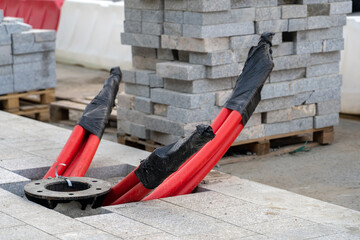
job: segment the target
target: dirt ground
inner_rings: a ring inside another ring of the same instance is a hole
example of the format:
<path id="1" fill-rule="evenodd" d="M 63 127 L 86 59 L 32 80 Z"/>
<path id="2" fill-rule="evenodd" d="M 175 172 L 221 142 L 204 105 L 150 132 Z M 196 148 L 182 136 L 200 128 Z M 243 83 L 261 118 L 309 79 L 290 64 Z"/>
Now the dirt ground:
<path id="1" fill-rule="evenodd" d="M 335 142 L 331 145 L 317 147 L 308 152 L 297 153 L 292 155 L 288 154 L 222 166 L 215 169 L 240 177 L 284 189 L 304 195 L 350 208 L 360 211 L 360 117 L 351 119 L 341 118 L 340 125 L 335 128 Z M 104 80 L 110 75 L 104 71 L 86 69 L 79 66 L 74 66 L 58 63 L 57 67 L 58 85 L 56 89 L 56 94 L 57 98 L 85 98 L 90 96 L 94 96 L 101 90 Z M 104 135 L 104 139 L 116 141 L 116 133 L 109 133 Z M 66 125 L 58 124 L 56 125 L 68 128 L 73 128 Z M 124 90 L 121 86 L 120 91 Z"/>

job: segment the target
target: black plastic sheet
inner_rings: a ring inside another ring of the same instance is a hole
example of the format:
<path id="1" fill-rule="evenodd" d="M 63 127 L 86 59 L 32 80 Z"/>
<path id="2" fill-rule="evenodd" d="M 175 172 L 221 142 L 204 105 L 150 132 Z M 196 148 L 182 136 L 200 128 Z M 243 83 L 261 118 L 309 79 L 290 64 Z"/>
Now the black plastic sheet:
<path id="1" fill-rule="evenodd" d="M 110 76 L 104 83 L 104 87 L 94 99 L 89 103 L 85 109 L 83 114 L 78 123 L 82 127 L 86 130 L 95 135 L 101 140 L 105 127 L 108 122 L 112 109 L 115 105 L 115 100 L 119 87 L 120 82 L 122 78 L 122 74 L 119 67 L 115 67 L 110 70 Z"/>
<path id="2" fill-rule="evenodd" d="M 145 188 L 149 189 L 153 189 L 160 185 L 165 179 L 173 173 L 177 171 L 180 166 L 189 158 L 195 153 L 203 147 L 204 145 L 215 137 L 215 135 L 211 127 L 206 125 L 199 125 L 193 133 L 189 136 L 169 145 L 157 149 L 152 153 L 150 154 L 148 158 L 142 161 L 139 167 L 135 172 L 136 175 Z"/>
<path id="3" fill-rule="evenodd" d="M 245 126 L 261 99 L 260 93 L 265 82 L 272 70 L 274 66 L 271 47 L 272 45 L 271 41 L 274 33 L 263 33 L 257 46 L 252 47 L 250 50 L 242 72 L 237 80 L 236 85 L 231 96 L 227 101 L 225 105 L 226 108 L 238 111 L 242 116 L 243 125 Z"/>

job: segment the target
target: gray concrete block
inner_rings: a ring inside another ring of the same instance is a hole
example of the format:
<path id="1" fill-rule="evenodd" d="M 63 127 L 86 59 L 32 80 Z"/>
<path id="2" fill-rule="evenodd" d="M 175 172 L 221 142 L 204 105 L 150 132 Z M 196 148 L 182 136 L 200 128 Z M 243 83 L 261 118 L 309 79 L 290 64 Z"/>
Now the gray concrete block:
<path id="1" fill-rule="evenodd" d="M 310 59 L 310 65 L 316 65 L 329 63 L 338 62 L 340 61 L 340 52 L 338 51 L 334 51 L 336 52 L 317 53 L 311 54 Z"/>
<path id="2" fill-rule="evenodd" d="M 262 115 L 263 116 L 262 121 L 263 119 L 263 123 L 267 123 L 267 124 L 271 123 L 286 122 L 292 120 L 291 109 L 289 108 L 287 109 L 283 109 L 272 111 L 267 112 Z"/>
<path id="3" fill-rule="evenodd" d="M 335 99 L 333 100 L 321 102 L 316 103 L 316 115 L 327 115 L 335 113 L 339 113 L 341 109 L 341 100 L 339 99 Z"/>
<path id="4" fill-rule="evenodd" d="M 158 76 L 155 74 L 150 74 L 149 79 L 149 84 L 151 88 L 160 88 L 164 86 L 163 79 L 163 78 Z"/>
<path id="5" fill-rule="evenodd" d="M 273 46 L 275 46 L 281 44 L 283 41 L 282 37 L 282 33 L 275 33 L 275 36 L 274 34 L 272 42 Z"/>
<path id="6" fill-rule="evenodd" d="M 52 41 L 56 41 L 56 31 L 52 30 L 38 29 L 34 29 L 30 31 L 33 32 L 35 40 L 35 42 L 43 42 Z"/>
<path id="7" fill-rule="evenodd" d="M 316 53 L 322 52 L 323 48 L 323 41 L 319 40 L 321 41 L 310 41 L 300 42 L 296 42 L 295 46 L 296 52 L 296 54 Z"/>
<path id="8" fill-rule="evenodd" d="M 259 113 L 271 111 L 281 109 L 289 108 L 293 106 L 294 104 L 294 96 L 288 96 L 284 97 L 276 98 L 273 99 L 261 100 L 256 109 L 255 108 L 255 113 Z"/>
<path id="9" fill-rule="evenodd" d="M 178 23 L 180 24 L 184 23 L 184 12 L 182 11 L 173 11 L 169 10 L 164 12 L 164 22 L 174 23 Z M 165 6 L 166 4 L 167 0 L 166 2 L 165 0 Z"/>
<path id="10" fill-rule="evenodd" d="M 135 97 L 134 100 L 134 110 L 139 111 L 145 113 L 152 114 L 153 112 L 153 105 L 150 98 L 139 97 Z"/>
<path id="11" fill-rule="evenodd" d="M 313 17 L 308 17 L 308 22 L 307 29 L 316 29 L 327 28 L 331 27 L 332 24 L 330 16 L 315 16 Z"/>
<path id="12" fill-rule="evenodd" d="M 148 115 L 150 116 L 146 116 L 146 120 L 145 127 L 148 129 L 159 132 L 164 133 L 180 136 L 184 136 L 184 124 L 177 121 L 178 120 L 172 121 L 170 120 L 160 116 Z"/>
<path id="13" fill-rule="evenodd" d="M 256 46 L 259 40 L 259 35 L 246 35 L 244 36 L 236 36 L 230 37 L 230 45 L 231 49 L 247 49 L 247 50 L 253 46 Z"/>
<path id="14" fill-rule="evenodd" d="M 14 79 L 12 74 L 10 75 L 1 75 L 0 78 L 0 95 L 3 94 L 13 93 L 14 91 Z"/>
<path id="15" fill-rule="evenodd" d="M 163 25 L 165 35 L 169 35 L 182 36 L 183 32 L 183 25 L 178 23 L 171 23 L 165 22 Z"/>
<path id="16" fill-rule="evenodd" d="M 269 99 L 276 98 L 280 97 L 293 95 L 296 93 L 297 89 L 296 90 L 296 85 L 291 82 L 285 81 L 287 82 L 280 82 L 265 84 L 261 92 L 261 99 Z"/>
<path id="17" fill-rule="evenodd" d="M 317 4 L 324 3 L 328 3 L 328 0 L 298 0 L 297 3 L 300 4 Z"/>
<path id="18" fill-rule="evenodd" d="M 139 33 L 139 35 L 142 31 L 142 22 L 138 21 L 131 21 L 128 20 L 124 21 L 124 31 L 128 33 Z"/>
<path id="19" fill-rule="evenodd" d="M 11 45 L 2 45 L 4 46 L 0 46 L 0 66 L 12 64 L 13 63 L 13 59 L 12 54 L 11 56 L 12 50 Z"/>
<path id="20" fill-rule="evenodd" d="M 322 16 L 320 15 L 326 16 L 330 15 L 330 4 L 328 3 L 321 3 L 319 4 L 311 4 L 307 5 L 308 11 L 308 16 Z"/>
<path id="21" fill-rule="evenodd" d="M 150 84 L 150 76 L 151 74 L 155 74 L 155 72 L 154 71 L 142 70 L 137 70 L 135 76 L 136 80 L 136 84 L 142 85 L 146 85 L 149 86 Z"/>
<path id="22" fill-rule="evenodd" d="M 210 107 L 195 109 L 187 109 L 171 106 L 168 107 L 167 117 L 169 120 L 182 122 L 183 123 L 190 123 L 203 121 L 207 121 L 211 120 L 215 118 L 219 111 L 219 108 L 214 106 Z"/>
<path id="23" fill-rule="evenodd" d="M 201 52 L 209 52 L 221 50 L 225 50 L 229 49 L 229 38 L 225 37 L 221 38 L 200 39 L 166 35 L 162 35 L 161 38 L 161 47 L 164 48 L 180 50 L 186 51 Z"/>
<path id="24" fill-rule="evenodd" d="M 331 15 L 330 18 L 331 23 L 330 24 L 331 27 L 341 27 L 345 25 L 346 25 L 347 19 L 346 15 Z"/>
<path id="25" fill-rule="evenodd" d="M 154 103 L 153 106 L 154 111 L 153 111 L 154 113 L 152 114 L 160 116 L 167 117 L 167 111 L 168 105 Z"/>
<path id="26" fill-rule="evenodd" d="M 161 63 L 156 64 L 156 72 L 158 76 L 165 78 L 169 78 L 183 80 L 188 80 L 201 79 L 206 77 L 206 73 L 205 68 L 203 65 L 198 65 L 180 62 L 165 62 Z"/>
<path id="27" fill-rule="evenodd" d="M 172 10 L 183 11 L 187 10 L 188 6 L 188 5 L 187 1 L 177 0 L 165 0 L 165 10 Z"/>
<path id="28" fill-rule="evenodd" d="M 158 62 L 162 62 L 164 60 L 159 60 L 155 58 L 151 58 L 139 56 L 133 56 L 132 59 L 133 67 L 137 69 L 152 70 L 156 71 L 156 65 Z"/>
<path id="29" fill-rule="evenodd" d="M 304 130 L 313 129 L 314 126 L 313 121 L 313 117 L 309 117 L 307 118 L 303 118 L 294 120 L 290 122 L 290 128 L 291 132 L 303 131 Z"/>
<path id="30" fill-rule="evenodd" d="M 291 122 L 289 121 L 287 122 L 275 123 L 269 124 L 265 124 L 264 127 L 264 132 L 265 136 L 270 136 L 292 132 L 291 126 Z"/>
<path id="31" fill-rule="evenodd" d="M 137 96 L 150 97 L 150 88 L 149 86 L 133 84 L 131 83 L 125 83 L 125 93 L 135 95 Z"/>
<path id="32" fill-rule="evenodd" d="M 237 23 L 232 23 L 213 25 L 205 25 L 207 26 L 196 25 L 184 24 L 183 27 L 183 37 L 206 38 L 225 37 L 229 36 L 242 35 L 253 34 L 254 32 L 254 23 L 252 22 L 241 22 Z"/>
<path id="33" fill-rule="evenodd" d="M 142 32 L 143 34 L 156 35 L 161 35 L 163 32 L 163 24 L 154 23 L 148 22 L 143 22 L 141 23 L 142 27 Z"/>
<path id="34" fill-rule="evenodd" d="M 148 131 L 144 125 L 143 125 L 132 123 L 130 123 L 130 135 L 133 136 L 143 139 L 149 139 L 150 134 L 149 129 Z"/>
<path id="35" fill-rule="evenodd" d="M 278 0 L 231 0 L 231 7 L 233 8 L 237 8 L 254 7 L 266 7 L 277 6 L 278 2 Z"/>
<path id="36" fill-rule="evenodd" d="M 164 1 L 162 0 L 153 0 L 149 1 L 139 0 L 125 0 L 125 8 L 143 9 L 158 10 L 162 10 L 164 7 Z"/>
<path id="37" fill-rule="evenodd" d="M 342 84 L 342 76 L 337 74 L 332 74 L 334 75 L 321 75 L 318 77 L 307 78 L 303 79 L 295 80 L 292 81 L 292 85 L 297 92 L 296 93 L 302 92 L 306 92 L 316 90 L 328 88 L 330 87 L 335 88 L 340 87 Z"/>
<path id="38" fill-rule="evenodd" d="M 55 42 L 51 41 L 52 42 L 36 42 L 32 44 L 13 44 L 12 49 L 13 47 L 12 51 L 14 55 L 20 54 L 33 53 L 37 52 L 54 51 L 55 49 Z"/>
<path id="39" fill-rule="evenodd" d="M 228 50 L 224 51 L 219 51 L 207 53 L 199 53 L 191 52 L 189 55 L 189 62 L 193 64 L 200 64 L 208 66 L 212 66 L 228 64 L 233 63 L 235 59 L 232 51 L 231 50 Z"/>
<path id="40" fill-rule="evenodd" d="M 315 116 L 314 119 L 314 128 L 320 128 L 332 126 L 336 126 L 339 125 L 339 115 L 338 113 L 334 113 L 334 114 L 325 115 L 321 116 Z"/>
<path id="41" fill-rule="evenodd" d="M 297 55 L 285 56 L 274 58 L 274 63 L 275 65 L 273 70 L 275 71 L 278 70 L 283 70 L 299 68 L 306 67 L 308 64 L 310 56 L 310 54 L 303 54 L 301 55 Z"/>
<path id="42" fill-rule="evenodd" d="M 307 5 L 303 5 L 295 4 L 293 5 L 283 5 L 282 8 L 282 16 L 280 16 L 284 19 L 293 18 L 302 18 L 307 17 Z"/>
<path id="43" fill-rule="evenodd" d="M 124 9 L 125 15 L 125 20 L 134 21 L 141 21 L 141 10 L 139 9 L 132 9 L 128 7 L 125 7 L 125 11 Z"/>
<path id="44" fill-rule="evenodd" d="M 6 76 L 11 75 L 13 74 L 12 65 L 2 65 L 4 66 L 0 66 L 0 76 Z"/>
<path id="45" fill-rule="evenodd" d="M 130 110 L 134 109 L 134 100 L 136 96 L 128 94 L 122 93 L 120 94 L 118 94 L 118 102 L 117 106 L 121 108 L 129 109 Z"/>
<path id="46" fill-rule="evenodd" d="M 208 80 L 210 79 L 205 79 L 190 81 L 186 81 L 171 79 L 164 79 L 164 88 L 169 90 L 186 93 L 204 93 L 222 90 L 227 89 L 231 89 L 232 85 L 231 78 L 226 78 L 222 79 L 216 79 Z"/>
<path id="47" fill-rule="evenodd" d="M 227 91 L 222 91 L 216 92 L 216 106 L 220 106 L 220 107 L 224 106 L 224 105 L 228 99 L 231 95 L 233 91 L 234 90 L 225 90 Z"/>
<path id="48" fill-rule="evenodd" d="M 23 63 L 40 62 L 42 61 L 47 63 L 51 62 L 55 62 L 55 52 L 53 51 L 49 51 L 45 52 L 33 53 L 27 54 L 13 55 L 13 63 L 16 64 Z"/>
<path id="49" fill-rule="evenodd" d="M 24 23 L 24 19 L 19 17 L 10 17 L 8 16 L 3 18 L 3 22 L 19 22 Z"/>
<path id="50" fill-rule="evenodd" d="M 305 31 L 301 31 L 297 32 L 296 37 L 296 41 L 315 41 L 329 39 L 337 39 L 342 38 L 343 34 L 343 30 L 342 27 L 330 27 L 332 28 L 322 29 L 318 29 Z"/>
<path id="51" fill-rule="evenodd" d="M 330 52 L 344 50 L 345 43 L 343 38 L 339 39 L 332 39 L 324 40 L 323 45 L 323 51 L 326 52 Z"/>
<path id="52" fill-rule="evenodd" d="M 179 51 L 178 53 L 179 61 L 182 62 L 189 62 L 189 53 L 191 52 L 185 51 Z"/>
<path id="53" fill-rule="evenodd" d="M 341 98 L 341 92 L 340 87 L 334 86 L 336 87 L 330 87 L 322 89 L 318 89 L 314 91 L 303 92 L 297 93 L 294 99 L 294 104 L 295 106 L 305 104 L 310 104 L 324 101 L 328 101 Z"/>
<path id="54" fill-rule="evenodd" d="M 122 70 L 122 81 L 126 83 L 131 83 L 135 84 L 136 82 L 136 71 L 134 70 Z"/>
<path id="55" fill-rule="evenodd" d="M 239 142 L 254 139 L 265 137 L 265 128 L 263 124 L 255 126 L 246 126 L 241 132 L 234 142 Z"/>
<path id="56" fill-rule="evenodd" d="M 161 11 L 156 10 L 142 10 L 142 16 L 141 20 L 142 22 L 157 23 L 162 23 L 164 20 L 164 13 L 161 9 Z"/>
<path id="57" fill-rule="evenodd" d="M 262 121 L 262 114 L 260 113 L 256 113 L 252 114 L 250 118 L 246 124 L 246 127 L 256 126 L 261 125 Z"/>
<path id="58" fill-rule="evenodd" d="M 163 133 L 155 131 L 150 131 L 150 139 L 153 141 L 164 145 L 168 145 L 177 141 L 182 137 L 180 136 L 173 135 L 171 134 Z"/>
<path id="59" fill-rule="evenodd" d="M 233 63 L 229 64 L 227 64 L 215 66 L 210 66 L 206 67 L 206 74 L 207 78 L 213 79 L 220 78 L 234 77 L 239 75 L 243 66 L 243 64 Z"/>
<path id="60" fill-rule="evenodd" d="M 256 22 L 256 33 L 261 34 L 264 32 L 284 32 L 288 31 L 288 21 L 287 19 L 283 19 L 281 20 L 274 20 L 262 21 Z"/>
<path id="61" fill-rule="evenodd" d="M 291 119 L 293 119 L 293 120 L 302 118 L 311 117 L 315 116 L 316 112 L 316 108 L 315 104 L 306 104 L 308 105 L 293 106 L 291 109 Z"/>
<path id="62" fill-rule="evenodd" d="M 20 22 L 6 22 L 2 24 L 5 26 L 7 33 L 8 34 L 19 33 L 27 31 L 32 29 L 32 26 L 28 24 Z"/>
<path id="63" fill-rule="evenodd" d="M 181 108 L 194 109 L 204 106 L 213 106 L 215 103 L 215 93 L 190 94 L 184 93 L 180 93 L 164 89 L 157 88 L 153 88 L 152 90 L 151 88 L 151 98 L 152 102 L 157 103 L 169 105 Z"/>
<path id="64" fill-rule="evenodd" d="M 298 43 L 290 42 L 284 42 L 276 46 L 273 46 L 272 51 L 273 49 L 273 53 L 272 56 L 275 57 L 291 55 L 295 54 L 296 50 L 296 44 Z M 321 43 L 321 48 L 322 46 L 322 41 Z"/>
<path id="65" fill-rule="evenodd" d="M 298 18 L 294 19 L 289 19 L 289 25 L 288 30 L 289 32 L 302 31 L 307 29 L 307 18 Z"/>
<path id="66" fill-rule="evenodd" d="M 117 123 L 117 134 L 121 136 L 125 136 L 126 134 L 130 134 L 130 126 L 131 122 L 124 120 L 118 120 Z"/>
<path id="67" fill-rule="evenodd" d="M 153 48 L 149 48 L 141 47 L 132 46 L 132 55 L 135 56 L 140 56 L 150 58 L 157 58 L 157 50 Z"/>
<path id="68" fill-rule="evenodd" d="M 157 49 L 157 58 L 163 60 L 167 60 L 171 61 L 175 60 L 174 51 L 173 51 L 170 49 Z"/>
<path id="69" fill-rule="evenodd" d="M 117 110 L 117 119 L 121 121 L 127 121 L 135 123 L 142 125 L 145 125 L 146 121 L 145 117 L 149 115 L 138 111 L 132 110 L 131 110 L 124 108 L 118 107 Z"/>
<path id="70" fill-rule="evenodd" d="M 339 63 L 337 62 L 333 63 L 332 63 L 317 65 L 315 65 L 307 67 L 306 74 L 307 77 L 311 77 L 327 75 L 334 74 L 338 74 L 340 70 L 339 67 Z"/>
<path id="71" fill-rule="evenodd" d="M 235 61 L 239 63 L 245 63 L 246 60 L 248 55 L 249 49 L 250 48 L 240 48 L 242 49 L 237 49 L 233 50 L 233 53 L 235 57 Z"/>
<path id="72" fill-rule="evenodd" d="M 336 2 L 330 3 L 330 15 L 334 15 L 347 14 L 352 12 L 352 1 L 342 1 L 340 2 Z"/>
<path id="73" fill-rule="evenodd" d="M 191 11 L 198 12 L 211 12 L 222 11 L 226 11 L 231 9 L 231 0 L 191 0 L 193 1 L 188 1 L 188 5 L 187 9 Z"/>
<path id="74" fill-rule="evenodd" d="M 3 10 L 0 10 L 0 24 L 2 22 L 4 17 L 3 12 Z"/>
<path id="75" fill-rule="evenodd" d="M 281 17 L 281 7 L 266 7 L 264 8 L 256 8 L 256 16 L 255 20 L 258 21 L 274 20 L 282 18 Z"/>
<path id="76" fill-rule="evenodd" d="M 128 45 L 141 47 L 156 48 L 160 48 L 160 37 L 158 36 L 142 34 L 128 33 L 121 33 L 121 43 L 125 45 Z"/>
<path id="77" fill-rule="evenodd" d="M 15 33 L 11 34 L 12 42 L 12 44 L 16 46 L 18 45 L 27 44 L 31 45 L 34 44 L 35 40 L 34 35 L 32 31 L 24 31 L 26 32 Z"/>

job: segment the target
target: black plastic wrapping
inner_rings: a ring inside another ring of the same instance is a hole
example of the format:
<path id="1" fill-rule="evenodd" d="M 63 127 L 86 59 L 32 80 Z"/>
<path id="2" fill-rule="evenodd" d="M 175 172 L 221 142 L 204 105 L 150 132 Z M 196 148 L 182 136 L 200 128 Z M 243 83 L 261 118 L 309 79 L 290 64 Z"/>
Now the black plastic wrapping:
<path id="1" fill-rule="evenodd" d="M 231 96 L 227 101 L 225 105 L 226 108 L 238 111 L 241 114 L 244 127 L 261 99 L 260 93 L 265 82 L 272 70 L 274 66 L 271 47 L 272 45 L 271 41 L 274 33 L 263 33 L 257 46 L 252 47 L 250 50 L 242 72 L 237 80 L 236 85 Z"/>
<path id="2" fill-rule="evenodd" d="M 180 166 L 189 158 L 195 153 L 203 147 L 204 145 L 215 137 L 215 135 L 211 127 L 206 125 L 199 125 L 193 133 L 189 136 L 169 145 L 157 149 L 152 153 L 150 154 L 148 158 L 142 161 L 139 167 L 135 172 L 136 175 L 145 188 L 149 189 L 153 189 L 160 185 L 165 179 L 173 173 L 177 171 Z"/>
<path id="3" fill-rule="evenodd" d="M 108 122 L 112 109 L 115 105 L 115 100 L 119 87 L 120 82 L 122 77 L 121 71 L 119 67 L 115 67 L 110 70 L 110 77 L 105 81 L 103 89 L 99 93 L 86 107 L 81 118 L 78 123 L 82 127 L 86 130 L 95 135 L 101 140 L 105 127 Z"/>

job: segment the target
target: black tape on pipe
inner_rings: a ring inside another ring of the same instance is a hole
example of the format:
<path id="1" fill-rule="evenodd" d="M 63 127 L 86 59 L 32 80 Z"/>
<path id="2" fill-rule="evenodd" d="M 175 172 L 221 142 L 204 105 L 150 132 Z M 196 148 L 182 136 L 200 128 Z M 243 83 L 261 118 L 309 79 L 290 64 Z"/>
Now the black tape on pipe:
<path id="1" fill-rule="evenodd" d="M 238 111 L 242 116 L 243 125 L 245 126 L 261 99 L 260 93 L 265 82 L 272 70 L 274 66 L 271 47 L 272 45 L 271 41 L 274 33 L 263 33 L 260 38 L 258 45 L 251 48 L 250 50 L 242 72 L 237 81 L 231 97 L 227 101 L 224 107 Z"/>
<path id="2" fill-rule="evenodd" d="M 110 77 L 106 80 L 105 80 L 103 89 L 99 93 L 86 107 L 83 114 L 78 123 L 82 127 L 86 130 L 95 135 L 101 140 L 105 127 L 108 122 L 112 109 L 115 105 L 115 100 L 119 87 L 120 82 L 122 78 L 122 74 L 119 67 L 115 67 L 110 70 Z"/>
<path id="3" fill-rule="evenodd" d="M 153 189 L 160 185 L 165 179 L 173 173 L 177 171 L 180 166 L 189 158 L 195 153 L 203 147 L 204 145 L 215 137 L 215 135 L 211 127 L 206 125 L 199 125 L 193 133 L 189 136 L 169 145 L 157 149 L 152 153 L 150 154 L 148 158 L 142 161 L 139 167 L 135 172 L 136 175 L 145 188 L 149 189 Z"/>

